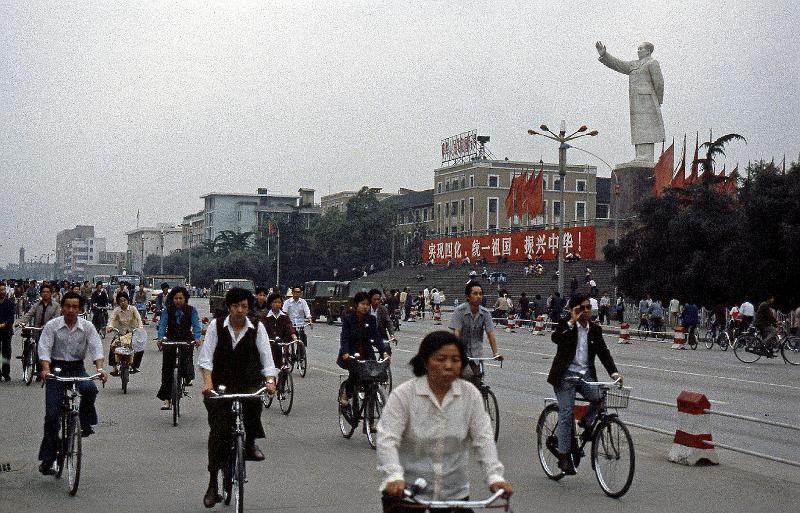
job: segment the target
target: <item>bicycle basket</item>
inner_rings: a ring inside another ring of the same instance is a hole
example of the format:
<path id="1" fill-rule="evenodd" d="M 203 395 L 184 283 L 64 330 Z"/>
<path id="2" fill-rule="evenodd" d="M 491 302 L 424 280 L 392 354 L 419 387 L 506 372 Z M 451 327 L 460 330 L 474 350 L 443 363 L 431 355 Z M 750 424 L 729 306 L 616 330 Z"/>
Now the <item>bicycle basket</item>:
<path id="1" fill-rule="evenodd" d="M 627 408 L 628 406 L 631 390 L 629 387 L 612 387 L 607 391 L 606 402 L 606 407 L 616 409 L 623 408 Z"/>
<path id="2" fill-rule="evenodd" d="M 378 362 L 374 360 L 367 360 L 358 365 L 358 377 L 361 382 L 376 382 L 374 381 L 382 382 L 388 380 L 388 375 L 387 370 L 388 366 L 388 362 Z"/>

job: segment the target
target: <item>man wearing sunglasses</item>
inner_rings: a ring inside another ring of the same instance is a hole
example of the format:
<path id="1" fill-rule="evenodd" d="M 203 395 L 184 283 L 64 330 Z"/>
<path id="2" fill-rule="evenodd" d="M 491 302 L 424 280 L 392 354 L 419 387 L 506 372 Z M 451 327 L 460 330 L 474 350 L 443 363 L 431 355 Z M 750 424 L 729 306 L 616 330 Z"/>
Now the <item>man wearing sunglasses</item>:
<path id="1" fill-rule="evenodd" d="M 552 335 L 552 340 L 558 347 L 548 377 L 548 382 L 554 387 L 559 407 L 559 415 L 556 433 L 558 440 L 559 461 L 558 466 L 567 475 L 575 475 L 575 470 L 571 457 L 571 445 L 574 403 L 576 392 L 580 392 L 583 397 L 591 402 L 589 410 L 580 422 L 582 427 L 591 425 L 597 412 L 601 394 L 597 387 L 572 379 L 578 377 L 588 382 L 597 381 L 597 375 L 594 362 L 596 355 L 612 378 L 622 380 L 604 340 L 601 326 L 590 321 L 591 305 L 588 296 L 581 294 L 575 294 L 569 300 L 570 319 L 562 318 Z M 584 430 L 584 436 L 591 436 L 588 430 Z"/>

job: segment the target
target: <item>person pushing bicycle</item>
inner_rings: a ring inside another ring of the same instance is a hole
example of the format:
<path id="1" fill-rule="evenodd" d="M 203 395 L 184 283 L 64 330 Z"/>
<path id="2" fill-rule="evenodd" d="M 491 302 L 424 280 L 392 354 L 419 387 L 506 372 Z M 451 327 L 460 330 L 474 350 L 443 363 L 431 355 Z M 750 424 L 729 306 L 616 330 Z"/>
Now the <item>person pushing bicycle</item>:
<path id="1" fill-rule="evenodd" d="M 491 312 L 481 305 L 483 297 L 483 290 L 481 284 L 475 281 L 470 281 L 465 288 L 466 302 L 461 304 L 454 309 L 449 328 L 454 330 L 454 334 L 462 343 L 468 357 L 479 358 L 483 353 L 483 333 L 486 333 L 494 357 L 500 361 L 504 358 L 498 351 L 496 339 L 494 333 L 494 326 Z M 474 362 L 469 362 L 462 369 L 461 377 L 478 386 L 480 382 L 480 374 L 479 365 Z"/>
<path id="2" fill-rule="evenodd" d="M 575 294 L 569 300 L 570 319 L 562 318 L 552 334 L 551 340 L 558 346 L 547 380 L 554 388 L 559 408 L 556 435 L 558 439 L 558 467 L 567 475 L 575 475 L 575 469 L 571 457 L 571 448 L 573 417 L 575 394 L 579 391 L 584 398 L 591 402 L 586 414 L 580 422 L 582 427 L 591 426 L 598 411 L 598 403 L 603 398 L 600 390 L 595 386 L 584 383 L 579 380 L 596 381 L 595 357 L 599 357 L 601 362 L 611 377 L 622 382 L 622 378 L 605 343 L 600 325 L 590 322 L 591 302 L 586 294 Z M 585 429 L 584 436 L 591 436 L 589 430 Z"/>
<path id="3" fill-rule="evenodd" d="M 103 368 L 103 348 L 99 335 L 92 323 L 78 316 L 84 306 L 84 300 L 81 295 L 73 292 L 66 292 L 61 299 L 61 308 L 62 316 L 54 318 L 45 325 L 40 338 L 38 353 L 41 366 L 40 379 L 45 380 L 52 369 L 61 368 L 60 377 L 87 377 L 83 362 L 88 353 L 105 383 L 108 377 Z M 38 470 L 45 475 L 51 475 L 56 472 L 51 468 L 55 460 L 58 440 L 60 410 L 64 384 L 49 379 L 46 383 L 44 430 L 38 458 L 41 462 Z M 78 389 L 81 396 L 79 411 L 82 436 L 86 437 L 94 433 L 92 426 L 98 423 L 95 401 L 98 390 L 92 381 L 78 383 Z"/>

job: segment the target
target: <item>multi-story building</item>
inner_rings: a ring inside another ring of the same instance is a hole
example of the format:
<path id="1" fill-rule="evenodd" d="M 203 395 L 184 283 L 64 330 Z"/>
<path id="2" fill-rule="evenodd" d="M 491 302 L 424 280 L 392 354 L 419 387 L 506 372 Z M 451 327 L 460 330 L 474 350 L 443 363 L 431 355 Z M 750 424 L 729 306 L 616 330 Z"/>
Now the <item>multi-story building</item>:
<path id="1" fill-rule="evenodd" d="M 335 208 L 342 212 L 346 212 L 347 203 L 349 199 L 357 195 L 359 191 L 343 191 L 326 195 L 321 197 L 321 208 L 322 212 L 326 212 L 329 208 Z M 378 201 L 382 201 L 395 195 L 394 194 L 382 192 L 382 188 L 376 187 L 370 187 L 369 190 L 374 192 Z"/>
<path id="2" fill-rule="evenodd" d="M 99 263 L 100 253 L 106 251 L 106 239 L 95 237 L 94 226 L 80 225 L 72 229 L 63 230 L 56 235 L 56 272 L 57 276 L 73 280 L 83 279 L 86 265 Z"/>
<path id="3" fill-rule="evenodd" d="M 434 224 L 433 207 L 433 189 L 418 191 L 401 188 L 397 194 L 383 200 L 383 204 L 391 209 L 395 218 L 395 224 L 398 230 L 397 238 L 395 240 L 394 263 L 401 260 L 409 264 L 419 260 L 422 249 L 422 242 L 432 233 Z"/>
<path id="4" fill-rule="evenodd" d="M 204 203 L 202 227 L 204 231 L 203 240 L 214 240 L 223 231 L 242 233 L 250 232 L 257 233 L 265 227 L 268 222 L 287 218 L 294 213 L 301 215 L 306 226 L 310 227 L 313 219 L 321 214 L 321 208 L 314 204 L 314 189 L 300 188 L 297 196 L 272 194 L 265 188 L 259 188 L 255 194 L 237 193 L 210 193 L 203 196 Z"/>
<path id="5" fill-rule="evenodd" d="M 187 249 L 200 246 L 203 242 L 205 222 L 204 224 L 205 215 L 203 210 L 196 213 L 184 216 L 181 224 L 182 232 L 182 249 Z"/>
<path id="6" fill-rule="evenodd" d="M 126 232 L 127 238 L 127 248 L 130 261 L 130 270 L 134 273 L 142 273 L 145 261 L 149 255 L 167 256 L 183 248 L 182 239 L 183 231 L 181 227 L 168 224 L 159 224 L 155 227 L 142 227 Z"/>

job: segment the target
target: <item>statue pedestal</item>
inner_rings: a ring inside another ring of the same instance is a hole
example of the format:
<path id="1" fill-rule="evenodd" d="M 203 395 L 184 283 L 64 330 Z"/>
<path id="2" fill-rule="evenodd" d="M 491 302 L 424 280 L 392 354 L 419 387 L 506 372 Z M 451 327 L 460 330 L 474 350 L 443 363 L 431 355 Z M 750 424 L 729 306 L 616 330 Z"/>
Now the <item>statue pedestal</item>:
<path id="1" fill-rule="evenodd" d="M 636 214 L 636 209 L 641 202 L 652 195 L 653 179 L 655 163 L 640 161 L 632 161 L 615 166 L 614 172 L 620 187 L 617 199 L 618 203 L 618 219 L 622 220 L 630 218 Z"/>

